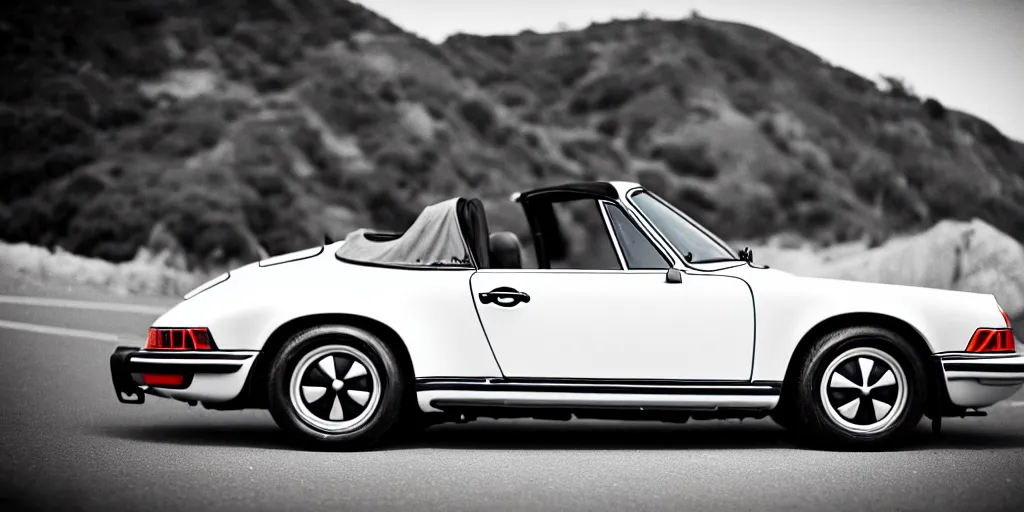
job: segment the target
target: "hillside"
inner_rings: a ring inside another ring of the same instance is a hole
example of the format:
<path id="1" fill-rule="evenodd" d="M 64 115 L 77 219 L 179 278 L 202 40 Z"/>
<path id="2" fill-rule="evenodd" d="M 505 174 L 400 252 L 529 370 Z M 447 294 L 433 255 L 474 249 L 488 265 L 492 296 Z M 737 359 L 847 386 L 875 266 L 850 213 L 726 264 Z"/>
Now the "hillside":
<path id="1" fill-rule="evenodd" d="M 982 120 L 917 97 L 898 81 L 882 87 L 757 28 L 706 19 L 618 21 L 573 32 L 490 37 L 458 35 L 437 46 L 414 36 L 358 5 L 344 0 L 138 0 L 132 1 L 17 2 L 0 23 L 0 63 L 21 79 L 0 81 L 0 132 L 5 135 L 0 170 L 0 239 L 44 245 L 114 261 L 130 261 L 142 247 L 182 253 L 182 266 L 196 268 L 253 260 L 263 248 L 273 255 L 317 243 L 326 231 L 339 238 L 358 225 L 401 230 L 425 204 L 465 192 L 487 198 L 491 223 L 516 230 L 517 211 L 506 200 L 510 191 L 552 182 L 594 178 L 631 179 L 648 185 L 727 238 L 755 240 L 786 231 L 823 244 L 866 238 L 876 242 L 894 234 L 920 231 L 943 219 L 979 218 L 1022 241 L 1024 232 L 1024 147 Z"/>

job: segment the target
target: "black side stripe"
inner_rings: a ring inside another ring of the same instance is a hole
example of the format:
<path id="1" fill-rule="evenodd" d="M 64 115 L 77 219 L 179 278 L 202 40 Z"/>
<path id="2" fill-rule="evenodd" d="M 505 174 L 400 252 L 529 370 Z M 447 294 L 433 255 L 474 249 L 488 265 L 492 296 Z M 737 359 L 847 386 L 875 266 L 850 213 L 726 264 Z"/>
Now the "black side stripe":
<path id="1" fill-rule="evenodd" d="M 648 394 L 671 395 L 738 395 L 775 396 L 780 394 L 781 386 L 776 383 L 757 385 L 748 382 L 740 383 L 720 383 L 704 382 L 700 383 L 664 381 L 616 381 L 588 380 L 512 381 L 504 380 L 480 381 L 437 379 L 422 379 L 417 382 L 417 391 L 442 390 L 489 391 L 512 392 L 550 392 L 604 394 Z"/>

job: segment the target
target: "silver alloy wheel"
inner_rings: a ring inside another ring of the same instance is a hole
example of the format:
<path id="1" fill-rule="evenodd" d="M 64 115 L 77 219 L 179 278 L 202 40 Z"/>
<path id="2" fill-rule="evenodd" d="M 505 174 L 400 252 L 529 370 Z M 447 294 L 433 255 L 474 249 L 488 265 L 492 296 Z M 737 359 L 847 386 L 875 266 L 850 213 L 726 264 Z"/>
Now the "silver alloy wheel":
<path id="1" fill-rule="evenodd" d="M 908 401 L 906 375 L 900 364 L 894 357 L 879 349 L 870 347 L 859 347 L 845 352 L 836 358 L 826 367 L 820 386 L 820 393 L 824 408 L 830 419 L 846 430 L 857 433 L 878 433 L 889 429 L 901 415 Z"/>
<path id="2" fill-rule="evenodd" d="M 334 434 L 349 432 L 359 427 L 371 418 L 380 402 L 381 389 L 379 373 L 368 357 L 357 349 L 347 345 L 332 344 L 319 347 L 304 355 L 298 362 L 292 375 L 289 388 L 291 401 L 297 414 L 302 421 L 320 430 Z"/>

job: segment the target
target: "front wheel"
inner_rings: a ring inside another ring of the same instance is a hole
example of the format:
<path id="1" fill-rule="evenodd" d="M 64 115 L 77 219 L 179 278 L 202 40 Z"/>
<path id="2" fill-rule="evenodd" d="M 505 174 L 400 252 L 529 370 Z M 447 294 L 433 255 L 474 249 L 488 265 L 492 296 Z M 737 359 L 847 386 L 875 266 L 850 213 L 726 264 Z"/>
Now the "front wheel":
<path id="1" fill-rule="evenodd" d="M 398 362 L 388 346 L 371 333 L 348 326 L 335 325 L 314 327 L 297 333 L 285 343 L 271 367 L 268 382 L 268 407 L 277 424 L 305 441 L 324 447 L 343 450 L 358 450 L 372 447 L 393 427 L 401 406 L 404 381 Z"/>
<path id="2" fill-rule="evenodd" d="M 846 449 L 884 449 L 894 446 L 905 438 L 922 419 L 927 398 L 926 369 L 912 346 L 904 338 L 889 330 L 875 327 L 858 327 L 844 329 L 825 335 L 812 347 L 804 361 L 799 375 L 796 419 L 816 445 Z"/>

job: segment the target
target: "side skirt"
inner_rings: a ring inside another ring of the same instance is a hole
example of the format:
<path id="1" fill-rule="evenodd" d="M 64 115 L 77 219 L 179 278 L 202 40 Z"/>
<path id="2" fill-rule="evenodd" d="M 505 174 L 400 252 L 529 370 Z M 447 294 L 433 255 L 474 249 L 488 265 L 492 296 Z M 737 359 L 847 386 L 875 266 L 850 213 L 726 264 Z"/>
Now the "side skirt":
<path id="1" fill-rule="evenodd" d="M 672 421 L 685 421 L 691 417 L 697 419 L 763 417 L 779 402 L 781 387 L 780 382 L 696 382 L 690 381 L 546 379 L 493 379 L 437 378 L 417 380 L 417 400 L 422 411 L 429 413 L 442 413 L 446 416 L 455 416 L 462 420 L 484 417 L 502 418 L 525 417 L 552 419 L 586 418 L 605 419 L 634 419 Z"/>

